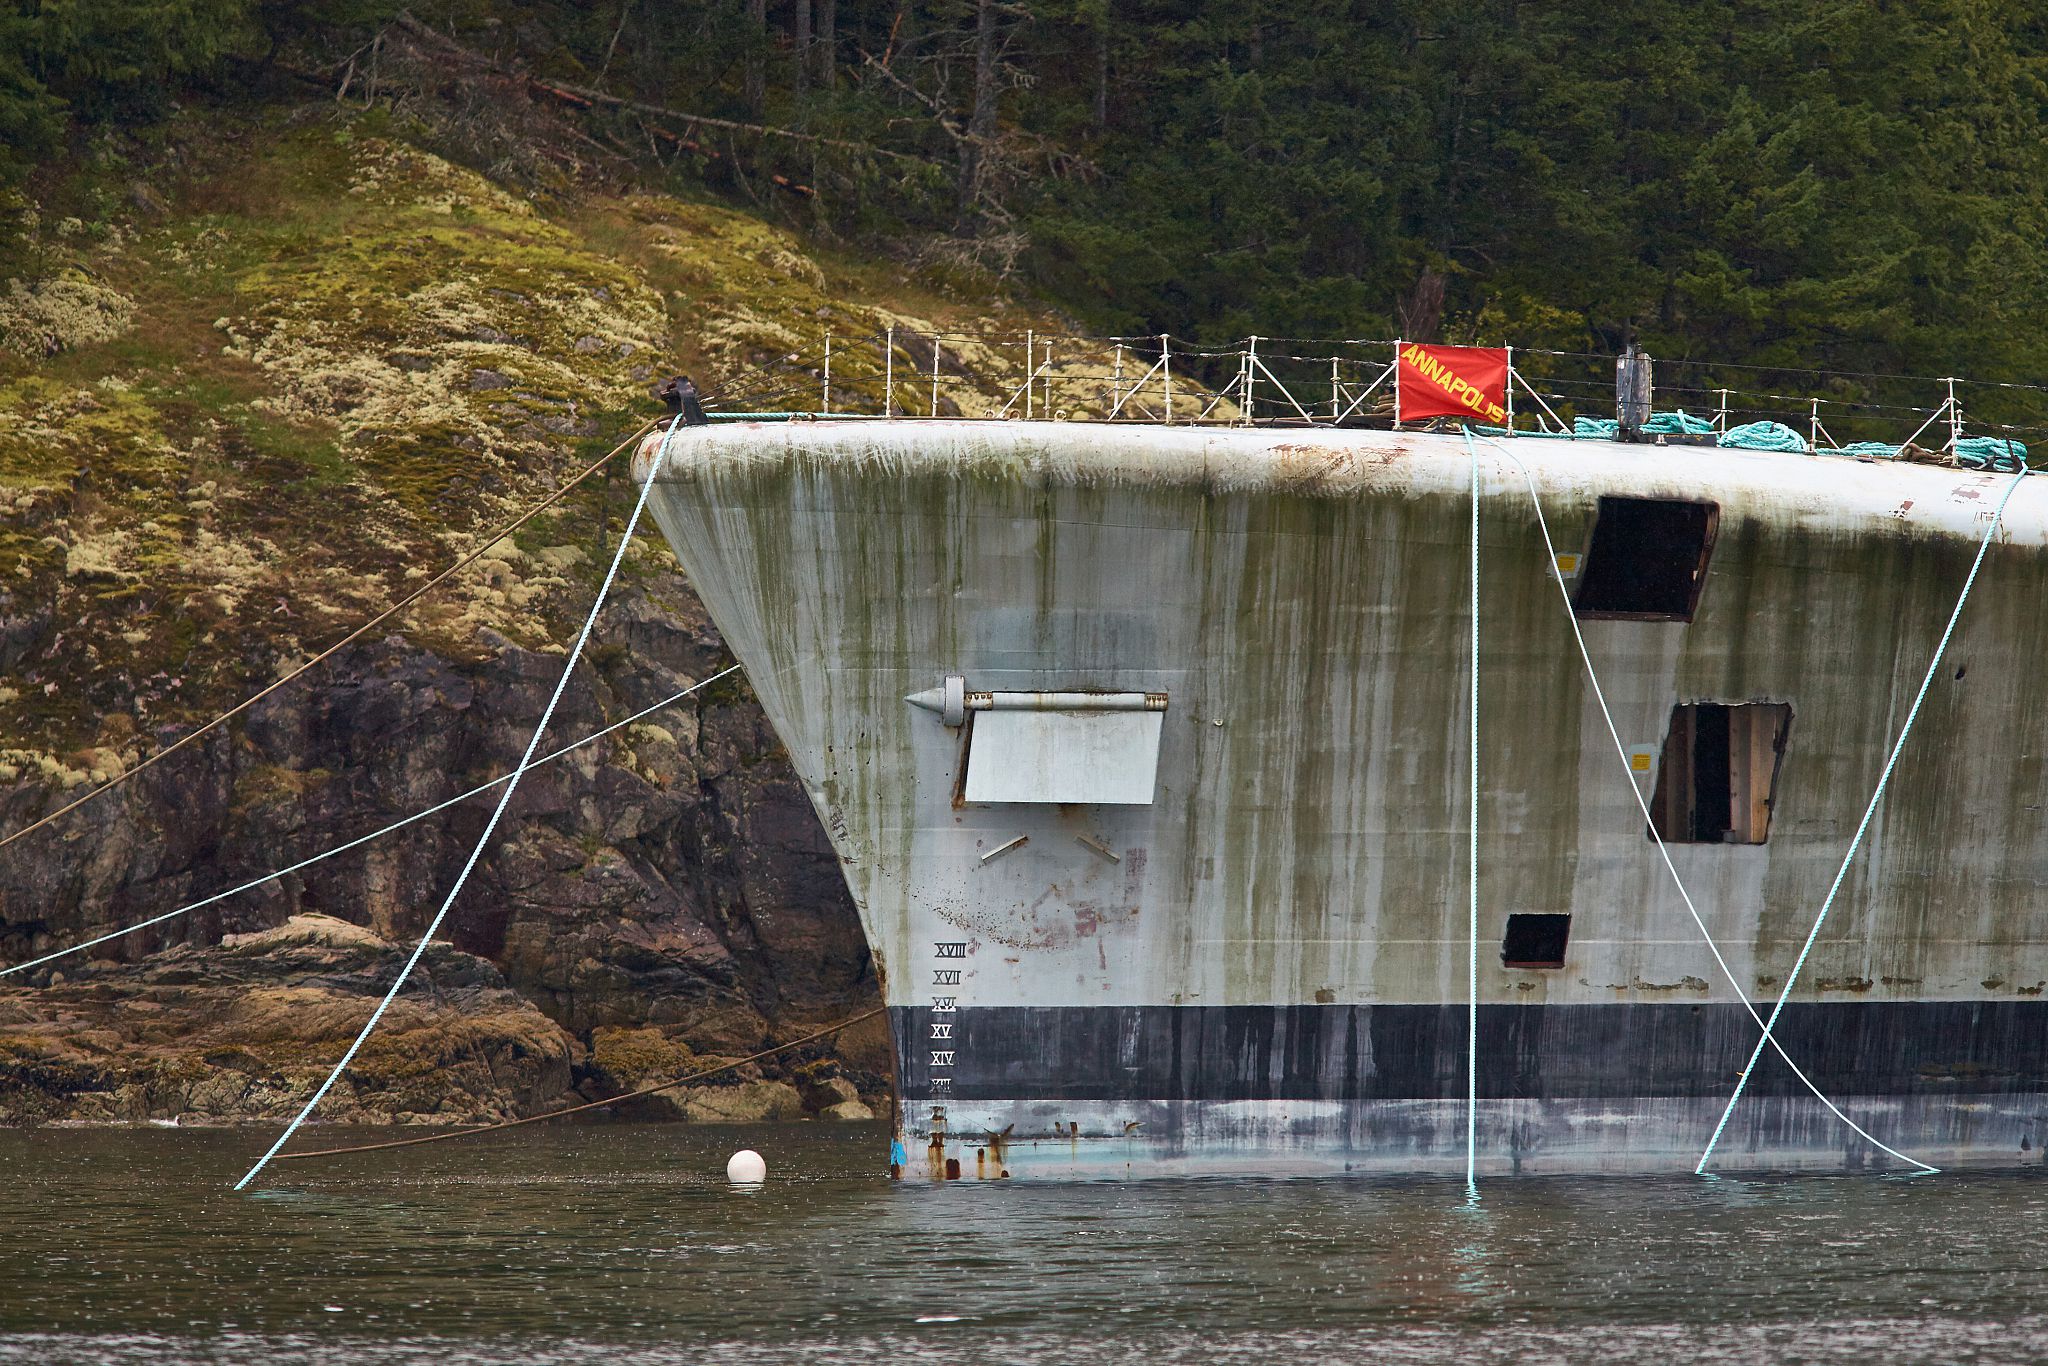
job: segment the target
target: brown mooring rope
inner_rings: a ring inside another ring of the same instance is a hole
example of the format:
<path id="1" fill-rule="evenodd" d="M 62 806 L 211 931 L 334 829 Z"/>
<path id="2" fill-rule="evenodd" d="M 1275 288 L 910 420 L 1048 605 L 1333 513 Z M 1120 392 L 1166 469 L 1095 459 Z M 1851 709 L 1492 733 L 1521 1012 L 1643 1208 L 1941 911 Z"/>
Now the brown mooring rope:
<path id="1" fill-rule="evenodd" d="M 883 1013 L 886 1007 L 876 1007 L 797 1039 L 697 1073 L 607 1099 L 593 1101 L 534 1116 L 400 1140 L 276 1155 L 275 1161 L 304 1160 L 407 1147 L 456 1139 L 557 1119 L 593 1109 L 604 1108 L 713 1077 L 779 1053 L 783 1053 L 844 1030 Z"/>
<path id="2" fill-rule="evenodd" d="M 115 788 L 239 714 L 291 682 L 403 610 L 471 564 L 534 517 L 553 505 L 628 447 L 659 421 L 659 417 L 650 419 L 611 450 L 518 518 L 488 533 L 470 554 L 455 562 L 397 602 L 272 683 L 104 783 L 20 829 L 0 837 L 0 847 L 4 847 Z"/>

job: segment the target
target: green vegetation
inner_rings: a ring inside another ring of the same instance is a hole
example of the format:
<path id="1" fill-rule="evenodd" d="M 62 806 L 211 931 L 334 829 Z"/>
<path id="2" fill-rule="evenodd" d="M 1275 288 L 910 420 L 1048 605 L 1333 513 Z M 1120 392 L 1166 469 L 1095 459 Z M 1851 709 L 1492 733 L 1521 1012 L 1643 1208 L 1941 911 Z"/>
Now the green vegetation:
<path id="1" fill-rule="evenodd" d="M 405 13 L 384 0 L 209 0 L 168 8 L 123 0 L 20 0 L 0 67 L 0 132 L 18 157 L 38 156 L 62 136 L 103 152 L 106 129 L 146 130 L 176 96 L 203 101 L 230 87 L 270 99 L 322 89 L 432 130 L 432 145 L 499 178 L 557 192 L 587 176 L 698 183 L 788 224 L 913 261 L 927 283 L 990 274 L 1027 282 L 1092 328 L 1218 342 L 1248 334 L 1487 340 L 1606 354 L 1635 339 L 1663 358 L 2028 381 L 2048 374 L 2035 320 L 2048 302 L 2048 22 L 2009 0 L 1654 2 L 1627 12 L 1482 0 L 1462 6 L 1225 0 L 616 0 L 430 0 Z M 803 319 L 734 315 L 731 338 L 774 347 L 822 331 L 815 306 Z M 81 296 L 50 303 L 104 329 L 112 318 Z M 2033 416 L 2030 405 L 1987 392 L 1986 416 Z"/>
<path id="2" fill-rule="evenodd" d="M 82 752 L 0 754 L 0 763 L 84 776 L 119 755 L 97 718 L 134 705 L 145 727 L 235 693 L 379 607 L 646 417 L 651 379 L 684 368 L 739 401 L 810 407 L 823 334 L 835 333 L 835 403 L 878 405 L 883 359 L 862 337 L 897 329 L 899 382 L 941 364 L 941 411 L 992 412 L 1017 390 L 1021 356 L 937 333 L 1061 333 L 1059 371 L 1095 358 L 1070 336 L 1079 327 L 1220 342 L 1246 334 L 1438 338 L 1604 354 L 1637 339 L 1665 363 L 1659 381 L 1924 405 L 1934 396 L 1862 376 L 1673 368 L 1686 361 L 2040 382 L 2048 297 L 2048 23 L 1991 1 L 1649 4 L 1626 15 L 1489 0 L 1461 7 L 1084 0 L 616 0 L 439 0 L 416 7 L 302 0 L 18 0 L 0 18 L 0 594 L 69 633 L 0 691 L 0 714 Z M 477 567 L 468 591 L 422 610 L 405 628 L 459 654 L 488 626 L 518 641 L 547 639 L 555 594 L 589 579 L 620 492 L 594 485 Z M 1973 423 L 2040 423 L 2035 392 L 1982 387 L 1966 396 Z M 1606 384 L 1602 361 L 1529 357 L 1561 383 Z"/>
<path id="3" fill-rule="evenodd" d="M 1099 328 L 1218 341 L 1242 335 L 1482 337 L 1605 351 L 1637 337 L 1660 355 L 1862 370 L 2039 378 L 2043 345 L 2027 325 L 2048 301 L 2048 147 L 2043 125 L 2048 22 L 2009 0 L 1916 0 L 1901 4 L 1655 0 L 1621 15 L 1588 6 L 1274 3 L 1263 0 L 689 0 L 572 6 L 559 0 L 442 0 L 413 7 L 422 26 L 466 44 L 481 66 L 434 48 L 435 75 L 474 78 L 473 101 L 548 104 L 550 96 L 489 81 L 516 70 L 650 107 L 628 110 L 557 91 L 581 135 L 764 206 L 795 224 L 886 244 L 928 266 L 1016 272 Z M 74 139 L 160 116 L 169 92 L 316 79 L 422 117 L 427 102 L 411 94 L 395 4 L 208 0 L 168 8 L 123 0 L 21 0 L 0 70 L 0 131 L 17 154 L 35 154 L 70 120 Z M 443 130 L 449 143 L 490 141 L 501 170 L 545 162 L 502 144 L 509 124 Z M 688 123 L 692 113 L 832 140 L 820 143 Z M 816 194 L 777 190 L 775 174 Z"/>
<path id="4" fill-rule="evenodd" d="M 1024 280 L 1098 329 L 1219 341 L 1244 335 L 1436 337 L 1611 352 L 1633 337 L 1664 358 L 2036 380 L 2048 371 L 2032 321 L 2048 302 L 2048 146 L 2042 125 L 2048 23 L 2010 0 L 1654 2 L 1627 11 L 1511 3 L 1353 5 L 1232 0 L 697 0 L 576 6 L 552 0 L 443 0 L 412 12 L 509 70 L 675 112 L 549 102 L 588 136 L 798 224 L 910 257 L 930 271 L 989 271 Z M 378 19 L 303 7 L 260 16 L 278 41 L 331 72 L 373 35 Z M 693 113 L 835 140 L 823 143 L 696 125 Z M 387 43 L 385 79 L 403 83 L 402 64 Z M 775 189 L 776 174 L 816 195 Z"/>
<path id="5" fill-rule="evenodd" d="M 42 643 L 0 685 L 0 733 L 33 738 L 42 750 L 0 748 L 0 777 L 34 771 L 71 787 L 135 761 L 134 731 L 207 714 L 372 615 L 655 414 L 651 382 L 678 367 L 738 382 L 764 364 L 783 385 L 783 350 L 824 319 L 844 329 L 1049 326 L 988 292 L 958 300 L 809 247 L 789 231 L 732 208 L 634 189 L 541 197 L 496 183 L 425 148 L 418 126 L 323 99 L 311 104 L 185 110 L 152 127 L 149 148 L 124 135 L 32 182 L 38 200 L 21 253 L 34 269 L 0 291 L 0 618 L 28 621 Z M 584 602 L 627 501 L 617 469 L 488 553 L 456 587 L 425 600 L 399 629 L 454 659 L 490 648 L 483 628 L 532 647 L 557 638 L 561 614 Z M 843 402 L 879 401 L 879 359 L 849 358 L 836 383 Z M 631 579 L 654 588 L 673 562 L 651 541 L 629 561 Z"/>

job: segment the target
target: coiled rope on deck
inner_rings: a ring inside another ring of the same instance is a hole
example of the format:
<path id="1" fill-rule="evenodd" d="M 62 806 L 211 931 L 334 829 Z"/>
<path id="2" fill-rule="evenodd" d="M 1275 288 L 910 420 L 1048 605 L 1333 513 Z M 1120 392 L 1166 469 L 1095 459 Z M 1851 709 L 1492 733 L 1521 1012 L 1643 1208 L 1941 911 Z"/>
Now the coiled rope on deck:
<path id="1" fill-rule="evenodd" d="M 296 1131 L 351 1062 L 410 975 L 471 874 L 525 773 L 533 766 L 535 752 L 584 649 L 630 545 L 653 488 L 662 471 L 675 434 L 684 421 L 679 413 L 671 422 L 652 463 L 605 576 L 552 693 L 517 766 L 509 778 L 493 812 L 451 888 L 397 977 L 337 1065 L 269 1149 L 233 1187 L 238 1191 L 246 1187 Z"/>
<path id="2" fill-rule="evenodd" d="M 275 1161 L 307 1160 L 421 1145 L 468 1137 L 544 1122 L 596 1109 L 610 1107 L 721 1075 L 765 1058 L 786 1052 L 835 1034 L 884 1012 L 887 1007 L 875 1007 L 802 1037 L 720 1065 L 665 1082 L 631 1091 L 615 1097 L 588 1102 L 533 1116 L 405 1139 L 275 1155 Z"/>
<path id="3" fill-rule="evenodd" d="M 481 558 L 486 552 L 560 500 L 652 428 L 660 418 L 648 420 L 617 445 L 540 502 L 489 533 L 467 554 L 366 622 L 273 682 L 117 775 L 27 825 L 0 838 L 1 849 L 133 779 L 137 775 L 245 711 L 372 631 Z"/>
<path id="4" fill-rule="evenodd" d="M 1522 471 L 1552 569 L 1550 576 L 1557 585 L 1591 691 L 1599 707 L 1632 796 L 1670 878 L 1717 966 L 1735 993 L 1738 1002 L 1762 1032 L 1761 1044 L 1767 1041 L 1807 1090 L 1848 1128 L 1880 1150 L 1927 1173 L 1937 1173 L 1939 1169 L 1890 1147 L 1863 1128 L 1830 1099 L 1793 1059 L 1768 1028 L 1723 955 L 1675 865 L 1668 848 L 1657 828 L 1648 803 L 1629 768 L 1629 757 L 1601 685 L 1564 580 L 1555 570 L 1557 554 L 1532 471 L 1510 450 L 1497 440 L 1489 442 Z"/>
<path id="5" fill-rule="evenodd" d="M 0 977 L 23 972 L 220 902 L 372 842 L 510 781 L 514 775 L 507 773 L 369 833 L 194 902 L 0 970 Z M 741 669 L 737 663 L 581 739 L 557 749 L 533 762 L 536 768 L 559 759 L 694 694 Z"/>
<path id="6" fill-rule="evenodd" d="M 1715 444 L 1722 447 L 1763 451 L 1808 453 L 1810 449 L 1807 439 L 1783 424 L 1767 420 L 1741 425 L 1722 433 Z"/>
<path id="7" fill-rule="evenodd" d="M 1700 436 L 1713 434 L 1716 430 L 1712 420 L 1695 416 L 1681 409 L 1654 413 L 1641 424 L 1639 431 L 1646 435 L 1683 435 Z M 1617 419 L 1603 419 L 1581 416 L 1574 418 L 1572 435 L 1579 438 L 1614 439 L 1618 436 L 1620 423 Z"/>
<path id="8" fill-rule="evenodd" d="M 1850 844 L 1763 1029 L 1763 1034 L 1738 1077 L 1735 1087 L 1696 1166 L 1695 1174 L 1703 1173 L 1754 1070 L 1766 1042 L 1776 1044 L 1773 1031 L 1870 826 L 1946 652 L 2011 497 L 2028 472 L 2023 464 L 2008 484 L 1987 525 L 1964 584 Z"/>

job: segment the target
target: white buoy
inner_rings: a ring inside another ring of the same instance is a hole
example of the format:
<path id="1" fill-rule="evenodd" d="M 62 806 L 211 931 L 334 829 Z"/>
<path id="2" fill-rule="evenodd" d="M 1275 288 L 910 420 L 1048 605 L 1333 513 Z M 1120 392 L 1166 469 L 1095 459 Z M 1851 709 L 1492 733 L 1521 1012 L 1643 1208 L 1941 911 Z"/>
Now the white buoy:
<path id="1" fill-rule="evenodd" d="M 743 1149 L 732 1154 L 727 1163 L 726 1172 L 729 1182 L 735 1185 L 761 1185 L 765 1180 L 767 1169 L 765 1161 L 757 1152 L 750 1149 Z"/>

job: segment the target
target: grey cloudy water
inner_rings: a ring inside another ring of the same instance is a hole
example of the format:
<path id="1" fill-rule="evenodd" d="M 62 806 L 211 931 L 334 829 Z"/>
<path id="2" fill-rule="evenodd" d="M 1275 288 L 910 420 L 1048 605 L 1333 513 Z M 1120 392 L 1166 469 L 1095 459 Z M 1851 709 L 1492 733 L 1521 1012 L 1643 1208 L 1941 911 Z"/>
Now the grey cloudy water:
<path id="1" fill-rule="evenodd" d="M 0 1146 L 0 1363 L 50 1362 L 683 1363 L 1267 1362 L 1277 1357 L 1429 1363 L 1515 1361 L 2034 1361 L 2048 1358 L 2048 1184 L 2032 1174 L 1771 1179 L 1535 1179 L 1491 1181 L 1472 1205 L 1457 1182 L 1383 1179 L 905 1186 L 886 1180 L 881 1129 L 613 1126 L 546 1129 L 270 1170 L 254 1195 L 228 1191 L 268 1131 L 6 1131 Z M 772 1179 L 755 1195 L 727 1188 L 723 1159 L 744 1142 L 768 1156 Z"/>

